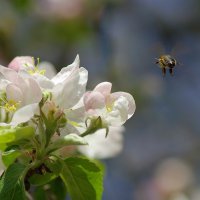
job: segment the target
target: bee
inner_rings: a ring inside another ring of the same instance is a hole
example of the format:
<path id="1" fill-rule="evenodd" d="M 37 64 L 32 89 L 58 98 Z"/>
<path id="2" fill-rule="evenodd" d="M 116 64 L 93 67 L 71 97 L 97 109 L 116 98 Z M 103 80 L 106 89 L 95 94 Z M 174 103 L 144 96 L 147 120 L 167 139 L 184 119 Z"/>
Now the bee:
<path id="1" fill-rule="evenodd" d="M 164 77 L 166 73 L 167 68 L 168 70 L 169 68 L 169 72 L 172 77 L 173 75 L 173 71 L 174 67 L 178 65 L 179 64 L 175 58 L 168 54 L 163 54 L 165 55 L 162 55 L 158 58 L 156 58 L 156 65 L 157 63 L 162 70 L 162 73 Z"/>

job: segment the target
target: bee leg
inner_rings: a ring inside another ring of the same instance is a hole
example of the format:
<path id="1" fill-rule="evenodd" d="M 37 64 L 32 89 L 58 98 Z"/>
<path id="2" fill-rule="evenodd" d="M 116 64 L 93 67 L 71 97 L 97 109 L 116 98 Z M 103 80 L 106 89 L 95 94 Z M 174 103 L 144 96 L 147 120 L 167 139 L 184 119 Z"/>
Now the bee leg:
<path id="1" fill-rule="evenodd" d="M 162 68 L 162 73 L 164 78 L 166 74 L 166 69 L 164 68 Z"/>
<path id="2" fill-rule="evenodd" d="M 173 76 L 173 69 L 171 67 L 169 70 L 170 75 Z"/>

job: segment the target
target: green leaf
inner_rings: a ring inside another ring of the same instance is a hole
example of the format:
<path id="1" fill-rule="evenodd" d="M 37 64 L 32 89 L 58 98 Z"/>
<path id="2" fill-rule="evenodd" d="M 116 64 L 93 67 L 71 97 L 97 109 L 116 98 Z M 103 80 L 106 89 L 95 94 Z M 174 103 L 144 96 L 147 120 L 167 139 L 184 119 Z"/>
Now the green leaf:
<path id="1" fill-rule="evenodd" d="M 35 174 L 30 177 L 29 180 L 31 184 L 36 185 L 38 186 L 43 185 L 48 183 L 59 176 L 61 171 L 63 167 L 62 161 L 61 163 L 60 160 L 52 156 L 44 161 L 44 164 L 48 170 L 45 174 Z"/>
<path id="2" fill-rule="evenodd" d="M 103 189 L 103 176 L 102 169 L 100 168 L 94 163 L 86 159 L 75 157 L 77 158 L 69 158 L 64 161 L 63 169 L 60 175 L 67 188 L 72 199 L 73 200 L 78 200 L 76 199 L 83 200 L 101 200 Z"/>
<path id="3" fill-rule="evenodd" d="M 71 165 L 78 165 L 84 168 L 85 170 L 95 172 L 99 172 L 100 170 L 98 166 L 90 160 L 87 159 L 82 157 L 71 157 L 69 158 L 68 158 L 64 161 L 67 163 Z"/>
<path id="4" fill-rule="evenodd" d="M 96 199 L 94 200 L 100 200 L 102 199 L 103 187 L 103 181 L 104 169 L 103 164 L 98 161 L 93 161 L 86 158 L 80 157 L 72 157 L 67 159 L 64 161 L 71 165 L 77 165 L 81 167 L 85 172 L 89 181 L 92 185 L 95 190 L 96 194 Z"/>
<path id="5" fill-rule="evenodd" d="M 47 152 L 51 152 L 63 147 L 69 145 L 86 145 L 87 143 L 85 139 L 81 137 L 76 134 L 71 134 L 67 135 L 63 137 L 58 139 L 53 143 L 51 145 L 50 144 L 48 149 Z"/>
<path id="6" fill-rule="evenodd" d="M 46 184 L 51 181 L 57 177 L 57 175 L 53 173 L 48 173 L 48 172 L 42 175 L 38 174 L 35 174 L 29 178 L 30 183 L 33 185 L 39 186 L 42 185 Z"/>
<path id="7" fill-rule="evenodd" d="M 24 165 L 17 163 L 13 163 L 15 164 L 10 165 L 4 174 L 0 181 L 0 199 L 7 200 L 22 200 L 26 199 L 25 196 L 25 191 L 23 182 L 22 177 L 24 171 L 26 167 Z"/>
<path id="8" fill-rule="evenodd" d="M 61 160 L 55 159 L 56 158 L 52 156 L 52 157 L 49 158 L 51 159 L 45 160 L 44 164 L 50 169 L 50 172 L 51 170 L 54 174 L 59 175 L 61 171 L 63 166 L 62 162 L 59 161 Z"/>
<path id="9" fill-rule="evenodd" d="M 43 186 L 40 186 L 35 188 L 33 196 L 34 196 L 34 200 L 47 200 L 52 199 L 61 200 L 65 200 L 66 198 L 66 194 L 67 192 L 65 186 L 63 182 L 60 178 L 56 178 L 48 184 Z"/>
<path id="10" fill-rule="evenodd" d="M 2 159 L 6 167 L 7 167 L 13 163 L 16 159 L 18 157 L 21 155 L 21 152 L 18 150 L 11 149 L 11 150 L 4 152 L 2 152 Z"/>
<path id="11" fill-rule="evenodd" d="M 67 191 L 65 186 L 61 178 L 60 177 L 54 180 L 50 183 L 51 188 L 51 192 L 53 192 L 53 193 L 56 197 L 57 200 L 64 200 L 66 199 Z"/>
<path id="12" fill-rule="evenodd" d="M 0 150 L 3 151 L 7 148 L 7 145 L 5 144 L 1 144 L 0 142 Z"/>
<path id="13" fill-rule="evenodd" d="M 35 135 L 33 134 L 35 133 L 34 128 L 30 126 L 25 126 L 27 127 L 13 127 L 15 128 L 7 127 L 0 127 L 0 144 L 8 143 L 16 141 L 23 139 L 28 139 Z"/>

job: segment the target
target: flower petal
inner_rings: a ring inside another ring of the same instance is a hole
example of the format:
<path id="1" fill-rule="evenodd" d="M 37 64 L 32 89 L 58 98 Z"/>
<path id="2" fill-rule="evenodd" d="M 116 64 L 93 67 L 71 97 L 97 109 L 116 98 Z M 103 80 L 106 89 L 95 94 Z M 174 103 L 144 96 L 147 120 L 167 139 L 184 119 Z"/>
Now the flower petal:
<path id="1" fill-rule="evenodd" d="M 16 83 L 18 78 L 18 76 L 17 72 L 13 70 L 6 67 L 0 66 L 0 72 L 5 78 L 6 79 L 11 82 Z"/>
<path id="2" fill-rule="evenodd" d="M 32 57 L 28 56 L 19 56 L 17 57 L 16 57 L 9 63 L 8 68 L 12 69 L 18 72 L 20 69 L 26 67 L 26 65 L 30 65 L 33 66 L 34 64 L 34 59 Z"/>
<path id="3" fill-rule="evenodd" d="M 54 77 L 56 74 L 56 70 L 54 66 L 49 62 L 45 62 L 47 61 L 43 62 L 42 62 L 38 65 L 39 69 L 45 70 L 45 76 L 50 79 Z"/>
<path id="4" fill-rule="evenodd" d="M 10 83 L 12 84 L 8 84 L 6 88 L 6 96 L 8 101 L 11 100 L 13 100 L 17 103 L 23 104 L 23 94 L 19 87 L 18 87 L 14 84 Z"/>
<path id="5" fill-rule="evenodd" d="M 40 74 L 39 73 L 30 75 L 26 70 L 20 70 L 19 73 L 19 75 L 23 77 L 24 78 L 31 78 L 35 80 L 36 80 L 36 81 L 39 85 L 41 88 L 48 89 L 52 89 L 54 85 L 52 81 L 45 76 Z"/>
<path id="6" fill-rule="evenodd" d="M 60 72 L 53 78 L 52 77 L 52 81 L 55 85 L 61 83 L 66 80 L 66 78 L 70 76 L 71 73 L 75 70 L 79 69 L 80 61 L 79 56 L 77 55 L 74 61 L 71 65 L 69 65 L 66 67 L 62 68 Z"/>
<path id="7" fill-rule="evenodd" d="M 92 91 L 93 92 L 88 92 L 84 94 L 84 103 L 86 111 L 93 109 L 101 109 L 105 107 L 105 98 L 100 92 Z"/>
<path id="8" fill-rule="evenodd" d="M 17 125 L 21 123 L 23 123 L 29 121 L 34 115 L 39 113 L 39 110 L 38 103 L 33 103 L 35 104 L 30 104 L 21 108 L 14 113 L 12 120 L 10 124 Z"/>
<path id="9" fill-rule="evenodd" d="M 89 135 L 88 135 L 84 137 L 88 144 L 87 146 L 79 146 L 78 148 L 80 152 L 87 156 L 91 158 L 103 159 L 108 158 L 115 156 L 122 150 L 123 142 L 123 136 L 122 134 L 124 130 L 124 127 L 109 127 L 109 132 L 107 137 L 105 139 L 105 130 L 103 129 L 98 130 L 95 134 Z"/>
<path id="10" fill-rule="evenodd" d="M 128 103 L 128 119 L 133 115 L 136 109 L 136 106 L 135 101 L 132 95 L 128 93 L 124 92 L 116 92 L 111 94 L 111 98 L 116 99 L 120 97 L 121 96 L 125 97 L 127 99 Z"/>
<path id="11" fill-rule="evenodd" d="M 113 111 L 108 112 L 107 117 L 106 115 L 106 119 L 107 123 L 113 126 L 120 126 L 124 124 L 128 118 L 128 102 L 126 98 L 122 96 L 120 96 L 114 103 L 112 110 Z"/>
<path id="12" fill-rule="evenodd" d="M 69 77 L 68 77 L 62 82 L 54 86 L 53 90 L 52 88 L 53 99 L 55 100 L 56 104 L 65 109 L 73 107 L 75 105 L 76 105 L 83 95 L 84 94 L 87 81 L 87 74 L 88 74 L 86 69 L 82 68 L 81 70 L 77 69 L 72 72 Z"/>
<path id="13" fill-rule="evenodd" d="M 42 92 L 39 86 L 35 80 L 30 78 L 28 79 L 26 79 L 26 84 L 27 90 L 25 91 L 23 91 L 24 97 L 25 105 L 29 104 L 38 103 L 41 101 L 42 97 Z"/>
<path id="14" fill-rule="evenodd" d="M 94 88 L 94 92 L 95 91 L 102 93 L 105 97 L 109 95 L 111 93 L 112 83 L 108 82 L 103 82 L 99 84 Z"/>

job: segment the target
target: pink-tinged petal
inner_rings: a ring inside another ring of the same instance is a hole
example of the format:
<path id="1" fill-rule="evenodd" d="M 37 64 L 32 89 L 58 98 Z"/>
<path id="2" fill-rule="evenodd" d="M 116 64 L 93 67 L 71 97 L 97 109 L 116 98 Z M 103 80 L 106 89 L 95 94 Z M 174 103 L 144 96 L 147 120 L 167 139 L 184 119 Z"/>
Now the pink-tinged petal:
<path id="1" fill-rule="evenodd" d="M 109 127 L 109 132 L 107 137 L 105 139 L 105 129 L 101 129 L 96 132 L 95 134 L 89 135 L 84 137 L 88 144 L 87 146 L 79 146 L 78 148 L 80 152 L 87 156 L 91 158 L 103 159 L 113 157 L 120 153 L 122 149 L 123 145 L 123 137 L 122 133 L 124 132 L 124 127 Z"/>
<path id="2" fill-rule="evenodd" d="M 13 83 L 17 82 L 18 76 L 17 72 L 13 70 L 6 67 L 0 66 L 0 72 L 5 78 L 6 79 L 11 82 Z"/>
<path id="3" fill-rule="evenodd" d="M 34 103 L 36 104 L 30 104 L 21 108 L 14 113 L 12 120 L 10 124 L 17 125 L 21 123 L 23 123 L 29 121 L 35 114 L 39 114 L 39 108 L 38 103 Z"/>
<path id="4" fill-rule="evenodd" d="M 86 111 L 96 109 L 101 109 L 105 107 L 105 98 L 100 92 L 92 91 L 93 92 L 89 92 L 85 93 L 84 97 L 83 101 L 84 99 L 84 103 Z"/>
<path id="5" fill-rule="evenodd" d="M 79 69 L 80 64 L 80 60 L 78 55 L 77 55 L 74 61 L 71 65 L 69 65 L 66 67 L 62 68 L 60 72 L 53 78 L 52 77 L 52 82 L 56 85 L 63 82 L 64 81 L 70 76 L 73 71 Z"/>
<path id="6" fill-rule="evenodd" d="M 103 82 L 99 84 L 94 88 L 94 92 L 95 91 L 102 93 L 105 97 L 111 93 L 112 83 L 108 82 Z"/>
<path id="7" fill-rule="evenodd" d="M 10 101 L 8 100 L 13 100 L 17 103 L 20 103 L 20 105 L 23 104 L 23 94 L 19 87 L 18 87 L 14 84 L 10 83 L 12 84 L 8 84 L 6 88 L 6 92 L 7 100 Z"/>
<path id="8" fill-rule="evenodd" d="M 29 78 L 30 79 L 26 79 L 26 91 L 23 91 L 24 96 L 24 100 L 26 106 L 28 104 L 39 103 L 41 101 L 42 97 L 42 92 L 37 82 L 33 79 Z"/>
<path id="9" fill-rule="evenodd" d="M 20 69 L 26 67 L 27 64 L 28 66 L 31 65 L 31 66 L 34 65 L 34 59 L 32 57 L 28 56 L 18 56 L 20 57 L 16 57 L 9 63 L 8 68 L 12 69 L 18 72 Z"/>
<path id="10" fill-rule="evenodd" d="M 114 92 L 116 93 L 112 93 L 111 96 L 112 99 L 117 99 L 121 96 L 126 98 L 128 102 L 128 119 L 133 115 L 136 109 L 136 106 L 135 101 L 132 95 L 128 93 L 124 92 Z"/>

